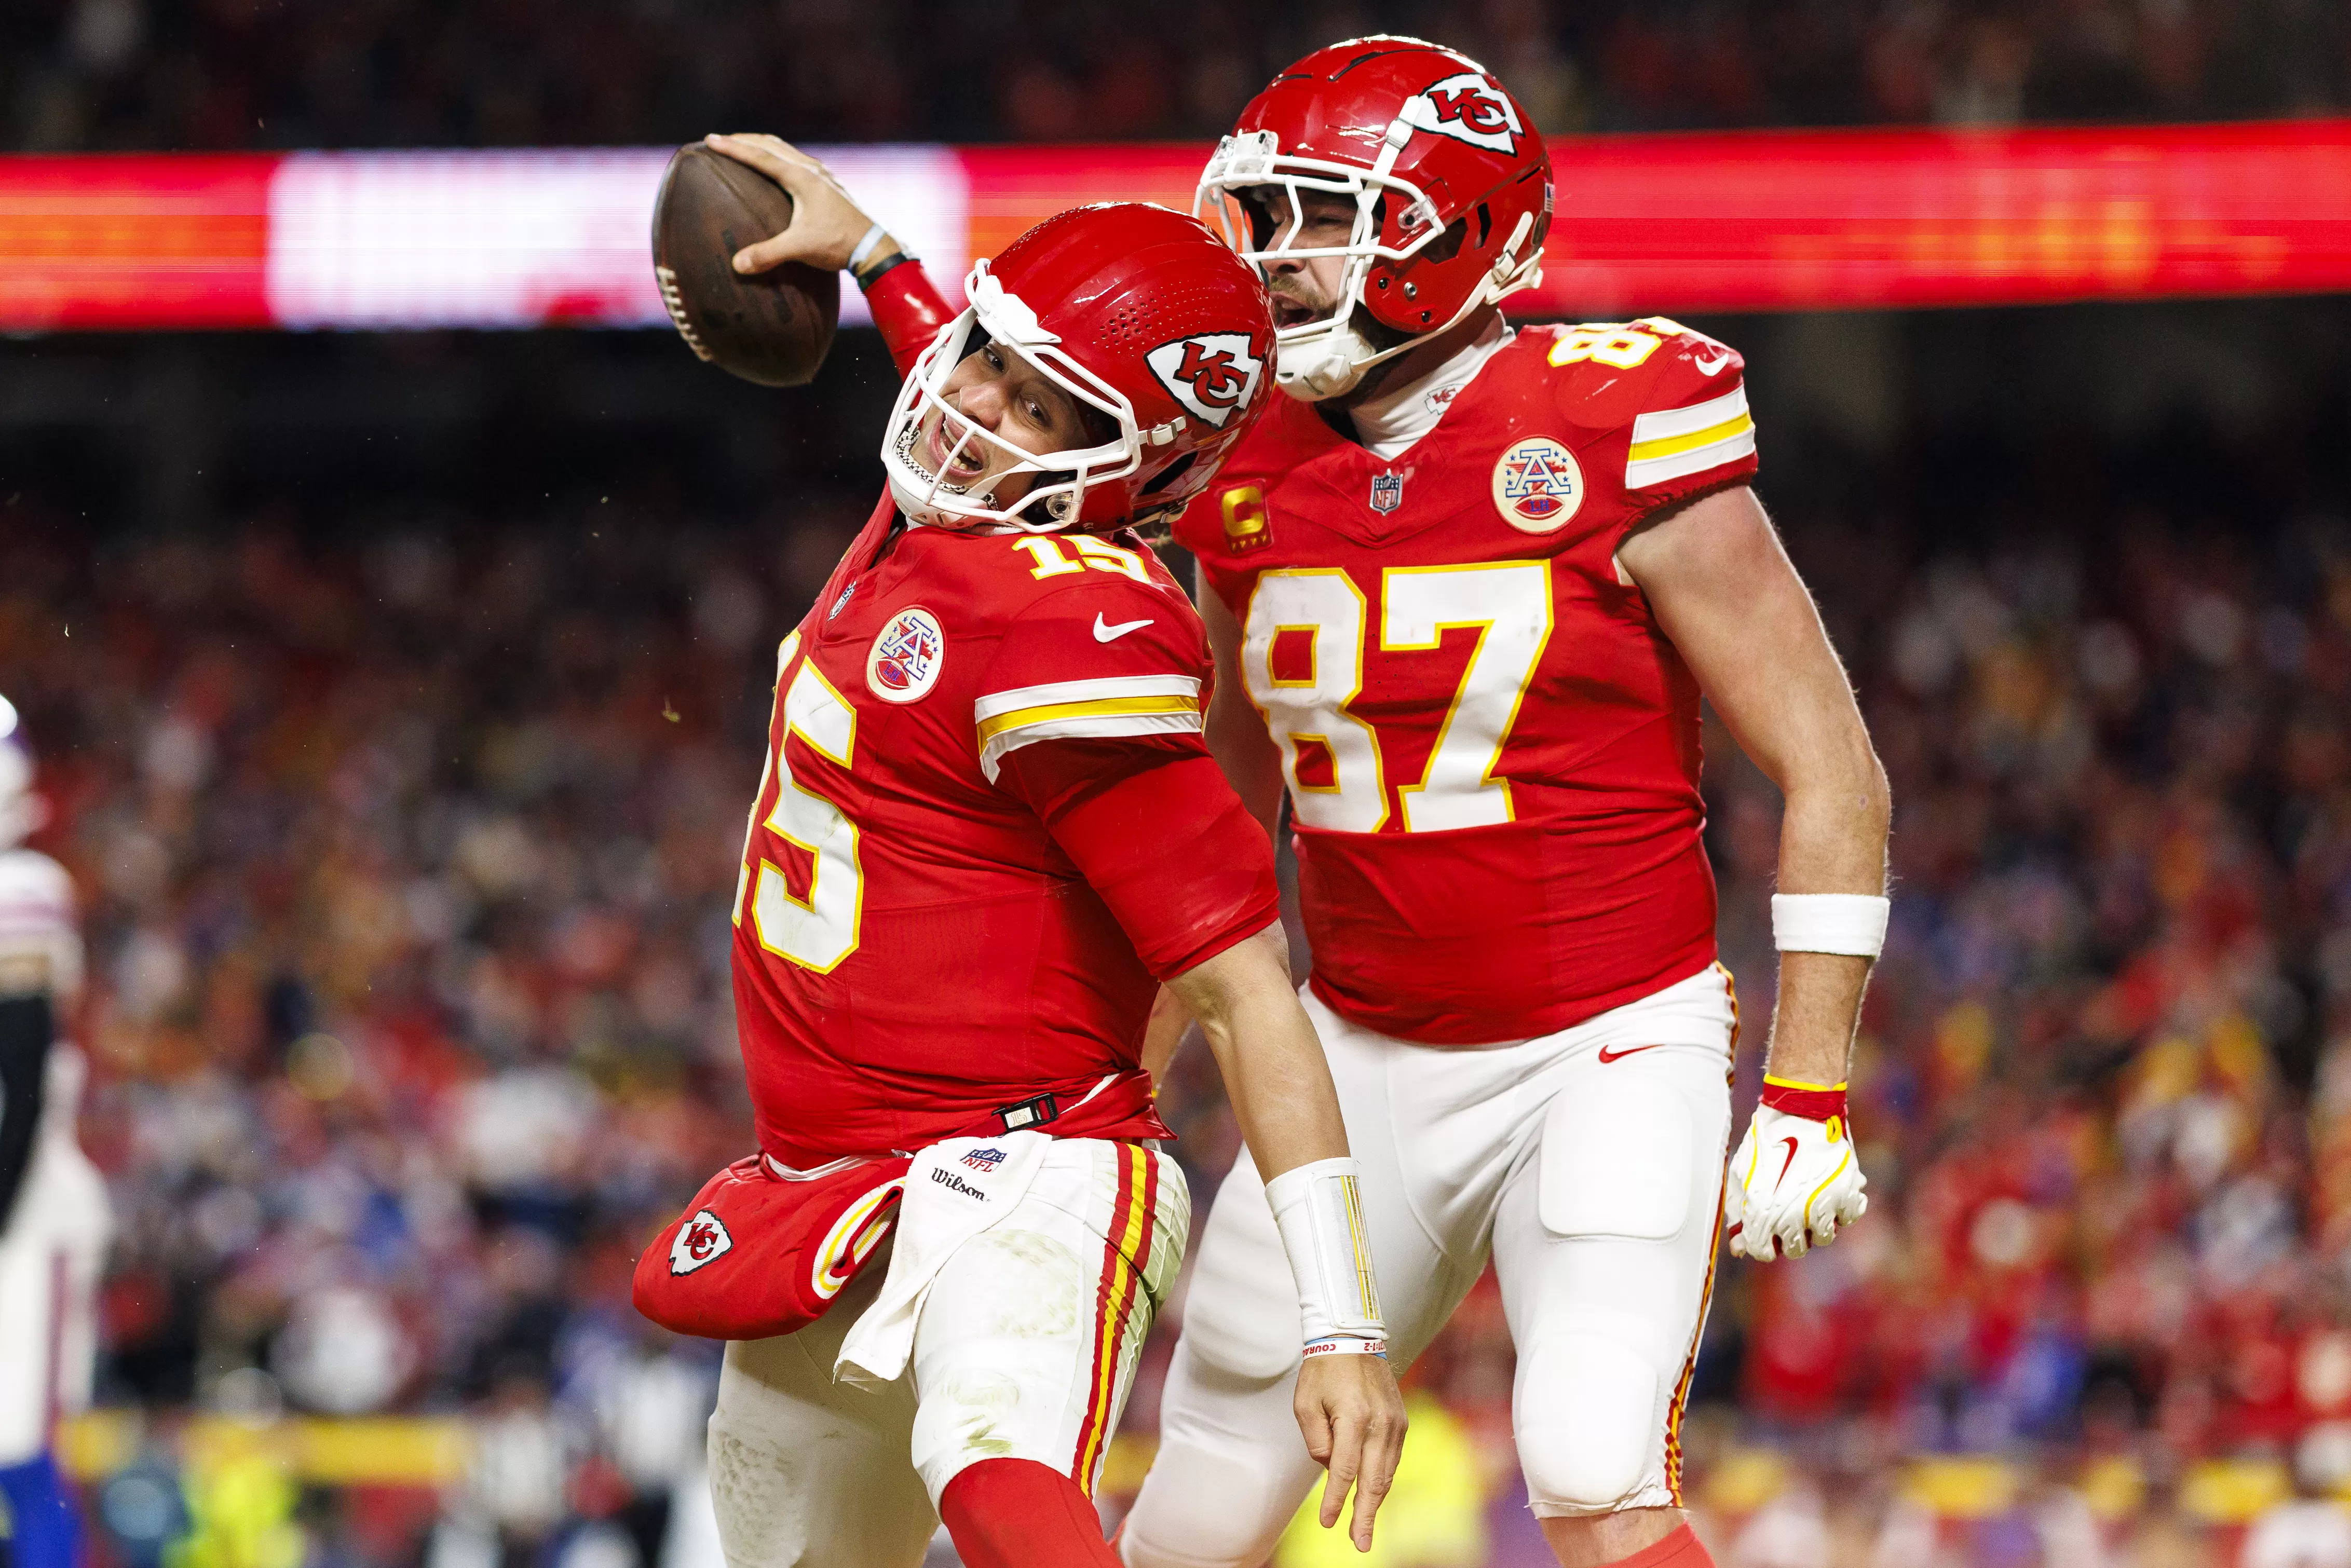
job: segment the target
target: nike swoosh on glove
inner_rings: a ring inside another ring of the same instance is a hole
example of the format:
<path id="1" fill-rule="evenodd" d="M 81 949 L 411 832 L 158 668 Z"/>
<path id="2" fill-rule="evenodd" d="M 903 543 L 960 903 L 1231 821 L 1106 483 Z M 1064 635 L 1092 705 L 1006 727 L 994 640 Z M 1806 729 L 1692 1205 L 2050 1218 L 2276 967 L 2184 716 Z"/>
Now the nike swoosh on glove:
<path id="1" fill-rule="evenodd" d="M 1859 1168 L 1846 1110 L 1846 1085 L 1821 1086 L 1766 1076 L 1762 1096 L 1727 1173 L 1724 1214 L 1731 1251 L 1765 1262 L 1776 1257 L 1800 1257 L 1813 1246 L 1825 1246 L 1866 1211 L 1865 1179 Z"/>

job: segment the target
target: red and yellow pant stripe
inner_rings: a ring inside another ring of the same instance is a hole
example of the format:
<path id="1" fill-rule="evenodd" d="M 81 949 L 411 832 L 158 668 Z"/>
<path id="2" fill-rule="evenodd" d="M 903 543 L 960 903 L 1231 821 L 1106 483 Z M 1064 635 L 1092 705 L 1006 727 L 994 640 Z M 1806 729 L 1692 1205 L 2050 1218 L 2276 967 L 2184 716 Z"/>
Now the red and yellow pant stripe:
<path id="1" fill-rule="evenodd" d="M 1113 1144 L 1118 1178 L 1097 1289 L 1094 1335 L 1087 1407 L 1081 1424 L 1069 1473 L 1090 1495 L 1118 1406 L 1118 1383 L 1128 1343 L 1128 1331 L 1155 1240 L 1154 1233 L 1159 1179 L 1157 1158 L 1139 1143 Z"/>

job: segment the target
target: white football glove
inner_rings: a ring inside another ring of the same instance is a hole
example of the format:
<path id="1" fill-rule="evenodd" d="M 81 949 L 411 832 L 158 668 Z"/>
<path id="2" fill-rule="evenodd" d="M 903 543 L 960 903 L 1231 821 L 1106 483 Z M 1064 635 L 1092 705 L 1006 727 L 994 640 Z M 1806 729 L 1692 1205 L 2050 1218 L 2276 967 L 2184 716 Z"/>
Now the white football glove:
<path id="1" fill-rule="evenodd" d="M 1727 1173 L 1724 1214 L 1731 1251 L 1762 1261 L 1801 1256 L 1813 1246 L 1825 1246 L 1866 1211 L 1865 1180 L 1859 1168 L 1845 1108 L 1845 1085 L 1821 1086 L 1766 1076 L 1762 1096 Z"/>

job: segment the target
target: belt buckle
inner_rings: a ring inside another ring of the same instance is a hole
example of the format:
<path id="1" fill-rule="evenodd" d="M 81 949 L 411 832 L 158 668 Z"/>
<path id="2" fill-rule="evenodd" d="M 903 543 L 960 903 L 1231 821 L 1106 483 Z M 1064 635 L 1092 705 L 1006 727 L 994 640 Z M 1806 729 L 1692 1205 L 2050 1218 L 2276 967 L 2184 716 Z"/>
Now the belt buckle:
<path id="1" fill-rule="evenodd" d="M 1058 1119 L 1060 1112 L 1054 1094 L 1048 1092 L 997 1109 L 995 1113 L 1005 1133 L 1039 1128 Z"/>

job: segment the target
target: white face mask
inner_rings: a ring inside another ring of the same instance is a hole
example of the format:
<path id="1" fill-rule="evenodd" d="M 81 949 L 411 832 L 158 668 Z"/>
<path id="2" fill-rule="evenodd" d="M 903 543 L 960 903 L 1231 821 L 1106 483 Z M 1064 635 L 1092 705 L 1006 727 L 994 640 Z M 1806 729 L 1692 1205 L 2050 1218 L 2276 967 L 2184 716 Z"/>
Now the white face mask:
<path id="1" fill-rule="evenodd" d="M 1033 532 L 1056 531 L 1077 520 L 1091 486 L 1128 476 L 1140 466 L 1144 444 L 1132 403 L 1061 349 L 1059 337 L 1044 329 L 1031 308 L 999 285 L 982 259 L 966 280 L 971 307 L 943 329 L 906 377 L 887 423 L 881 454 L 895 504 L 912 522 L 954 528 L 978 522 Z M 946 382 L 982 336 L 1020 359 L 1078 402 L 1108 416 L 1118 429 L 1116 438 L 1095 446 L 1035 455 L 967 420 L 946 398 Z M 986 476 L 982 491 L 946 479 L 916 458 L 915 448 L 935 414 L 945 447 L 941 471 L 967 454 L 990 450 L 1011 460 L 1008 465 Z M 1044 478 L 1008 505 L 998 506 L 994 492 L 1000 480 L 1019 473 Z"/>
<path id="2" fill-rule="evenodd" d="M 1384 350 L 1374 348 L 1352 321 L 1374 263 L 1401 263 L 1417 256 L 1446 231 L 1434 204 L 1416 183 L 1391 173 L 1397 153 L 1413 133 L 1414 124 L 1401 117 L 1392 123 L 1372 169 L 1302 155 L 1283 155 L 1271 131 L 1225 137 L 1205 169 L 1196 194 L 1195 216 L 1219 224 L 1228 244 L 1264 276 L 1271 261 L 1339 257 L 1343 263 L 1336 308 L 1329 318 L 1278 329 L 1276 381 L 1282 391 L 1302 401 L 1318 402 L 1350 392 L 1372 367 L 1450 329 L 1474 310 L 1540 280 L 1539 254 L 1518 259 L 1533 221 L 1524 215 L 1483 287 L 1473 290 L 1449 319 Z M 1302 192 L 1351 197 L 1356 205 L 1350 238 L 1342 246 L 1303 246 L 1294 242 L 1305 225 Z M 1289 223 L 1276 221 L 1270 245 L 1259 247 L 1237 192 L 1279 190 L 1289 209 Z M 1375 209 L 1384 195 L 1395 203 L 1405 241 L 1398 246 L 1381 244 Z"/>

